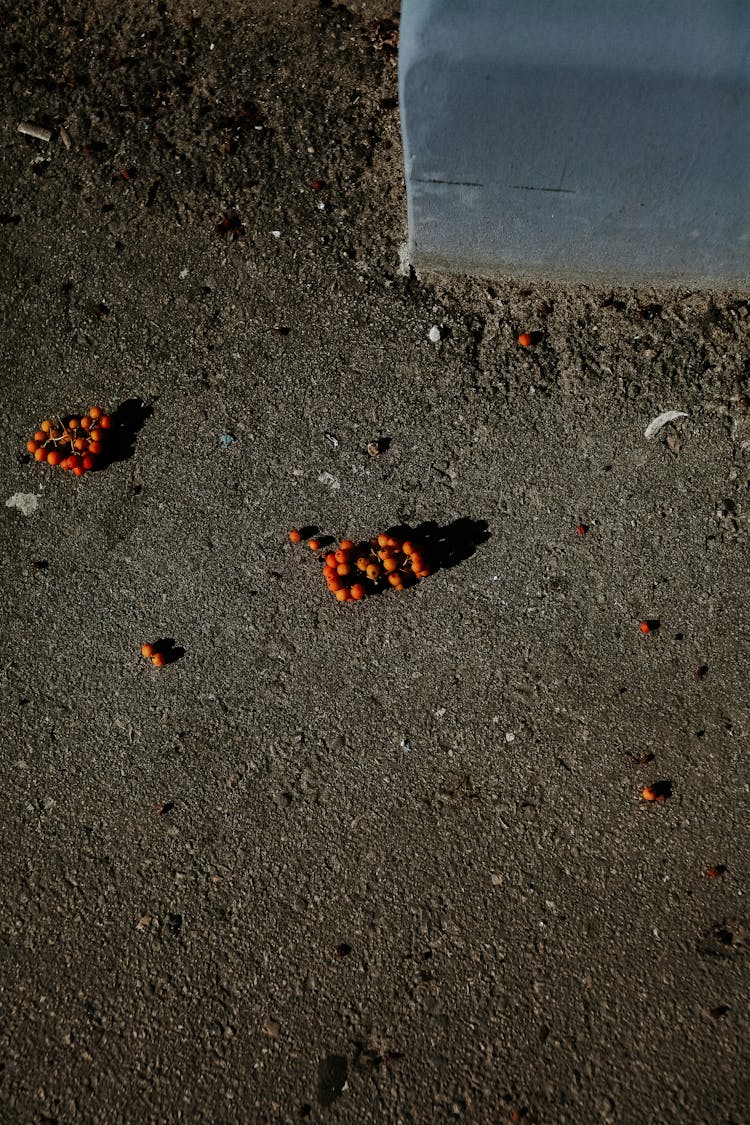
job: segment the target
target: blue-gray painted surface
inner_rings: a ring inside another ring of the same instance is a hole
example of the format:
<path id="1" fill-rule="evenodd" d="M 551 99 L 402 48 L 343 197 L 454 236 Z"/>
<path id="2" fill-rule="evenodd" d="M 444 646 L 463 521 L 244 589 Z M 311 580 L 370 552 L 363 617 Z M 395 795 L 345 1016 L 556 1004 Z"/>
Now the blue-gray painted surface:
<path id="1" fill-rule="evenodd" d="M 410 259 L 416 267 L 490 275 L 516 274 L 571 279 L 615 279 L 747 288 L 750 275 L 750 0 L 403 0 L 400 43 L 400 93 L 408 201 Z"/>

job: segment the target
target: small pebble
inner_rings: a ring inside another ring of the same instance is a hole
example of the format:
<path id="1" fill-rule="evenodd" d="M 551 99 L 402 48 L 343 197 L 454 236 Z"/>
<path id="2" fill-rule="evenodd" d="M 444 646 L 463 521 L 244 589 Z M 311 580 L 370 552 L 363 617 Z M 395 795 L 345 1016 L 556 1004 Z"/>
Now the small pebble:
<path id="1" fill-rule="evenodd" d="M 428 337 L 431 343 L 439 343 L 441 339 L 441 328 L 437 325 L 433 325 L 430 329 L 428 333 Z"/>

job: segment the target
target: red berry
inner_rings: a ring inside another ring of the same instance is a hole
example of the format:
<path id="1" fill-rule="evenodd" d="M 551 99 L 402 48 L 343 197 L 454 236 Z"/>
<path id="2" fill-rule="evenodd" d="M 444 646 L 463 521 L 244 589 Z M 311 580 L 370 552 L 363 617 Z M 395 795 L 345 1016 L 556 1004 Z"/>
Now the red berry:
<path id="1" fill-rule="evenodd" d="M 99 426 L 103 429 L 111 429 L 113 425 L 113 421 L 110 415 L 102 415 L 99 421 Z"/>
<path id="2" fill-rule="evenodd" d="M 82 466 L 84 470 L 89 470 L 93 468 L 95 464 L 95 458 L 89 454 L 85 454 L 82 459 Z"/>

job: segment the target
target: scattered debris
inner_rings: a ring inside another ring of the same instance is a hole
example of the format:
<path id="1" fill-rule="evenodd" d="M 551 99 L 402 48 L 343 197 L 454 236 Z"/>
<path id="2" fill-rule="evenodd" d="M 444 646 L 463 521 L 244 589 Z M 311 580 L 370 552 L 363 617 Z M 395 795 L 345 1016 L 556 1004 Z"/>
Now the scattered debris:
<path id="1" fill-rule="evenodd" d="M 318 477 L 318 481 L 326 486 L 333 492 L 340 490 L 340 480 L 328 471 L 323 471 Z"/>
<path id="2" fill-rule="evenodd" d="M 693 672 L 694 679 L 699 682 L 703 680 L 708 676 L 709 670 L 708 665 L 704 663 L 695 668 Z"/>
<path id="3" fill-rule="evenodd" d="M 588 531 L 587 525 L 583 524 L 578 524 L 576 531 L 578 536 L 582 537 L 586 535 Z"/>
<path id="4" fill-rule="evenodd" d="M 352 948 L 347 942 L 342 942 L 337 945 L 335 951 L 336 956 L 340 959 L 342 959 L 348 956 L 352 953 Z"/>
<path id="5" fill-rule="evenodd" d="M 649 423 L 644 432 L 644 436 L 648 441 L 652 438 L 668 423 L 683 417 L 688 417 L 688 413 L 681 411 L 668 411 L 659 415 Z"/>
<path id="6" fill-rule="evenodd" d="M 317 1096 L 319 1104 L 325 1107 L 332 1105 L 347 1087 L 348 1065 L 347 1059 L 343 1055 L 331 1054 L 319 1062 L 318 1071 Z"/>
<path id="7" fill-rule="evenodd" d="M 626 756 L 631 765 L 637 767 L 646 766 L 655 760 L 655 754 L 651 752 L 638 752 L 640 753 L 629 752 Z"/>
<path id="8" fill-rule="evenodd" d="M 381 437 L 370 442 L 367 446 L 367 452 L 372 457 L 376 457 L 385 452 L 386 452 L 390 445 L 390 439 L 386 437 Z"/>
<path id="9" fill-rule="evenodd" d="M 719 878 L 725 874 L 727 870 L 726 864 L 718 864 L 708 867 L 705 871 L 706 877 L 713 879 Z"/>
<path id="10" fill-rule="evenodd" d="M 6 501 L 6 507 L 13 508 L 17 508 L 25 516 L 29 516 L 35 513 L 39 505 L 39 499 L 35 494 L 18 492 L 9 497 Z"/>
<path id="11" fill-rule="evenodd" d="M 66 149 L 70 150 L 71 146 L 71 139 L 67 131 L 64 127 L 60 126 L 59 129 L 59 134 L 62 141 Z"/>
<path id="12" fill-rule="evenodd" d="M 641 792 L 641 796 L 645 801 L 663 804 L 666 800 L 672 796 L 672 786 L 670 781 L 666 780 L 661 780 L 644 787 Z"/>
<path id="13" fill-rule="evenodd" d="M 269 1018 L 264 1022 L 262 1030 L 265 1035 L 272 1038 L 277 1038 L 280 1032 L 280 1021 L 271 1018 Z"/>
<path id="14" fill-rule="evenodd" d="M 325 432 L 324 435 L 325 439 L 331 446 L 335 451 L 340 447 L 340 442 L 337 436 L 331 432 Z"/>
<path id="15" fill-rule="evenodd" d="M 239 217 L 236 213 L 225 213 L 215 225 L 215 232 L 226 242 L 237 241 L 245 237 L 246 230 Z"/>
<path id="16" fill-rule="evenodd" d="M 156 668 L 162 668 L 179 660 L 185 653 L 184 648 L 177 646 L 171 638 L 165 638 L 152 643 L 148 642 L 141 645 L 140 652 L 144 659 L 149 660 Z"/>
<path id="17" fill-rule="evenodd" d="M 18 124 L 17 131 L 22 134 L 39 140 L 48 144 L 53 135 L 51 130 L 33 123 L 24 121 Z"/>
<path id="18" fill-rule="evenodd" d="M 153 805 L 151 811 L 153 815 L 157 816 L 166 815 L 174 809 L 175 805 L 171 800 L 166 802 L 159 802 Z"/>
<path id="19" fill-rule="evenodd" d="M 433 343 L 440 343 L 442 336 L 441 328 L 437 325 L 433 325 L 429 330 L 428 335 L 428 339 Z"/>
<path id="20" fill-rule="evenodd" d="M 697 944 L 698 952 L 703 955 L 722 958 L 735 958 L 747 955 L 750 951 L 750 929 L 744 920 L 737 918 L 725 919 L 714 924 L 711 929 Z"/>
<path id="21" fill-rule="evenodd" d="M 135 927 L 137 931 L 142 932 L 152 929 L 158 929 L 160 924 L 158 917 L 148 914 L 144 914 L 138 918 Z"/>
<path id="22" fill-rule="evenodd" d="M 219 443 L 222 449 L 226 449 L 230 447 L 236 440 L 233 434 L 228 433 L 224 433 L 219 435 Z"/>
<path id="23" fill-rule="evenodd" d="M 660 627 L 660 621 L 656 618 L 642 620 L 639 627 L 640 631 L 643 635 L 650 635 L 656 632 Z"/>

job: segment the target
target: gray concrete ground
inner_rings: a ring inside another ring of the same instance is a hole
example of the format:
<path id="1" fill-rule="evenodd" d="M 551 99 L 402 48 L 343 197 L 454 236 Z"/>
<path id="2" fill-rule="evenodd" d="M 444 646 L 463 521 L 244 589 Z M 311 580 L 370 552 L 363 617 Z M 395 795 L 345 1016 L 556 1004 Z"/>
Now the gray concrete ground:
<path id="1" fill-rule="evenodd" d="M 6 13 L 1 25 L 8 76 L 2 110 L 2 495 L 35 498 L 1 510 L 4 622 L 2 642 L 2 1120 L 10 1122 L 499 1122 L 738 1123 L 747 1120 L 748 815 L 747 561 L 750 436 L 747 300 L 740 295 L 537 287 L 403 276 L 398 265 L 404 218 L 389 4 L 219 4 L 203 9 L 141 3 Z M 483 520 L 489 536 L 461 562 L 409 590 L 339 607 L 325 592 L 314 557 L 286 539 L 294 525 L 365 537 L 396 522 Z M 129 457 L 81 480 L 26 460 L 23 444 L 45 416 L 98 402 L 111 409 L 135 399 L 151 409 Z M 141 642 L 171 636 L 185 655 L 160 671 L 139 657 Z M 66 129 L 72 146 L 17 135 L 21 119 Z M 666 408 L 688 413 L 646 442 L 645 425 Z M 669 782 L 664 804 L 643 801 L 643 785 Z M 515 344 L 523 329 L 540 334 L 529 350 Z M 366 451 L 373 438 L 391 439 L 377 458 Z"/>

